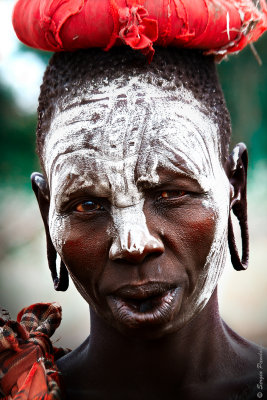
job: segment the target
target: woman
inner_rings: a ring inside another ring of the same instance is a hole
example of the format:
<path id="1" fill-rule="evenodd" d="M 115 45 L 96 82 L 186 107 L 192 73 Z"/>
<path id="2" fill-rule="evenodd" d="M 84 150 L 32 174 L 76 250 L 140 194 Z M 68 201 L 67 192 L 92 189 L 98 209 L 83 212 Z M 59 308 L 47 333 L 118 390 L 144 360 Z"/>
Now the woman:
<path id="1" fill-rule="evenodd" d="M 87 399 L 163 399 L 174 396 L 186 399 L 253 399 L 257 393 L 259 348 L 240 337 L 223 322 L 219 314 L 217 298 L 217 283 L 225 264 L 228 242 L 234 267 L 239 270 L 248 267 L 248 240 L 246 210 L 247 151 L 244 144 L 238 144 L 229 156 L 230 120 L 216 74 L 214 56 L 204 56 L 200 50 L 164 49 L 158 47 L 150 66 L 141 55 L 129 49 L 115 48 L 107 53 L 95 49 L 54 54 L 45 75 L 39 100 L 39 118 L 37 132 L 37 148 L 43 172 L 32 174 L 32 182 L 46 230 L 48 262 L 56 290 L 66 290 L 70 274 L 78 290 L 90 306 L 91 333 L 87 340 L 77 349 L 64 355 L 53 350 L 48 337 L 58 324 L 60 310 L 54 305 L 37 305 L 21 312 L 18 323 L 2 321 L 3 333 L 1 360 L 2 375 L 1 390 L 12 398 L 42 398 L 48 393 L 48 398 Z M 236 251 L 230 216 L 231 209 L 239 219 L 243 241 L 243 255 L 241 261 Z M 62 259 L 59 279 L 56 272 L 56 255 Z M 262 352 L 264 363 L 267 352 Z"/>

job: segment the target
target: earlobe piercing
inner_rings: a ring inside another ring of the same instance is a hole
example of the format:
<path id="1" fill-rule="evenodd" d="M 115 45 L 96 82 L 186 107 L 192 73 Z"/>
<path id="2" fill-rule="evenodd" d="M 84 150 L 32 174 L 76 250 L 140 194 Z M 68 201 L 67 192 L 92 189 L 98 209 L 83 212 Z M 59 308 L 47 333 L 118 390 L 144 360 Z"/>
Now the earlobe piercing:
<path id="1" fill-rule="evenodd" d="M 234 268 L 236 271 L 245 270 L 248 268 L 249 256 L 249 233 L 248 228 L 247 215 L 245 211 L 241 212 L 241 207 L 237 204 L 232 207 L 234 213 L 238 219 L 241 232 L 242 248 L 242 256 L 241 261 L 239 256 L 235 238 L 232 223 L 231 216 L 229 213 L 228 230 L 228 243 L 231 257 L 231 261 Z"/>
<path id="2" fill-rule="evenodd" d="M 68 289 L 69 283 L 69 278 L 67 269 L 65 265 L 61 259 L 60 265 L 60 269 L 59 278 L 57 275 L 57 271 L 54 279 L 53 279 L 55 291 L 65 291 Z"/>
<path id="3" fill-rule="evenodd" d="M 58 278 L 56 266 L 57 253 L 51 240 L 49 229 L 47 224 L 46 219 L 43 214 L 39 203 L 39 205 L 44 223 L 45 227 L 47 246 L 47 256 L 49 268 L 51 272 L 55 290 L 60 291 L 66 291 L 68 287 L 69 283 L 69 278 L 67 269 L 63 261 L 61 259 L 59 276 Z M 32 186 L 38 201 L 39 202 L 39 195 L 38 191 L 40 191 L 43 197 L 49 202 L 49 189 L 46 181 L 42 174 L 36 172 L 31 175 Z"/>
<path id="4" fill-rule="evenodd" d="M 231 257 L 231 261 L 234 269 L 238 271 L 248 269 L 249 253 L 249 236 L 247 212 L 247 194 L 246 190 L 247 186 L 246 181 L 247 174 L 248 156 L 245 144 L 239 143 L 235 148 L 231 154 L 231 158 L 233 162 L 231 171 L 237 184 L 238 191 L 235 196 L 234 186 L 230 185 L 230 207 L 228 225 L 228 243 Z M 241 232 L 242 250 L 242 257 L 240 258 L 236 244 L 231 217 L 231 209 L 238 220 Z M 240 184 L 243 183 L 243 186 Z"/>
<path id="5" fill-rule="evenodd" d="M 50 236 L 46 231 L 47 245 L 47 255 L 48 263 L 54 285 L 55 290 L 58 291 L 65 291 L 68 289 L 69 283 L 69 278 L 67 269 L 63 261 L 61 259 L 60 265 L 60 269 L 59 278 L 58 276 L 56 266 L 57 253 L 51 240 Z"/>

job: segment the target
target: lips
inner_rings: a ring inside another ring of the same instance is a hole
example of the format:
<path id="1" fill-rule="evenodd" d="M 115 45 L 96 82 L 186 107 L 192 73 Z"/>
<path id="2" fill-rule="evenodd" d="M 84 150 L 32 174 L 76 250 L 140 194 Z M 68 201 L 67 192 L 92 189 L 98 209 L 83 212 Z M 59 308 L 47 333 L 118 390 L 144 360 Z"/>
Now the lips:
<path id="1" fill-rule="evenodd" d="M 163 324 L 170 320 L 173 314 L 176 305 L 179 300 L 180 288 L 174 285 L 166 283 L 149 283 L 142 285 L 127 285 L 117 290 L 106 298 L 114 316 L 118 321 L 131 327 L 146 326 L 150 325 Z"/>

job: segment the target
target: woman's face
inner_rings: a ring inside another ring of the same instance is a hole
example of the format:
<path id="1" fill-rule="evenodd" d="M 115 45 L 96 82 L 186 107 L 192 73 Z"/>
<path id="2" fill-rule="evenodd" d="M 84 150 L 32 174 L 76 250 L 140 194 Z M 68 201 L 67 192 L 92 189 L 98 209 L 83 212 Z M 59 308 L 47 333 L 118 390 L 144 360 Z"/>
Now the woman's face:
<path id="1" fill-rule="evenodd" d="M 45 142 L 44 160 L 50 191 L 49 229 L 54 246 L 66 265 L 77 289 L 98 315 L 121 332 L 158 336 L 175 331 L 185 324 L 205 306 L 216 286 L 224 265 L 227 246 L 227 227 L 229 208 L 229 183 L 220 161 L 220 146 L 218 129 L 203 107 L 188 90 L 182 89 L 171 94 L 146 83 L 138 83 L 132 78 L 126 88 L 109 87 L 88 96 L 88 100 L 79 105 L 69 102 L 63 111 L 57 110 Z"/>

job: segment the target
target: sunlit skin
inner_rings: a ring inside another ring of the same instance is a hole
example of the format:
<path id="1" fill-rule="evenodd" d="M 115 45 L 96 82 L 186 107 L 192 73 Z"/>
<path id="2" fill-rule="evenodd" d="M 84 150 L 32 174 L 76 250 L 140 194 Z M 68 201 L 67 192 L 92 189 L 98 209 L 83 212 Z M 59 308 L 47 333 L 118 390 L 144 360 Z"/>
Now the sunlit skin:
<path id="1" fill-rule="evenodd" d="M 56 146 L 52 146 L 52 136 L 47 138 L 51 143 L 49 154 L 45 155 L 47 162 L 47 190 L 33 177 L 33 184 L 46 227 L 50 229 L 52 241 L 67 267 L 77 289 L 90 306 L 91 329 L 90 336 L 81 346 L 59 361 L 58 365 L 62 373 L 68 399 L 130 399 L 162 400 L 173 396 L 184 399 L 229 399 L 248 385 L 254 385 L 257 378 L 256 366 L 258 349 L 235 334 L 219 317 L 216 286 L 207 299 L 210 284 L 208 278 L 216 266 L 219 275 L 225 262 L 211 253 L 219 226 L 224 235 L 228 220 L 224 217 L 236 200 L 242 196 L 247 173 L 236 174 L 242 164 L 242 154 L 247 151 L 243 144 L 237 146 L 238 159 L 234 161 L 231 155 L 223 166 L 215 148 L 210 147 L 211 171 L 199 168 L 198 174 L 193 175 L 191 166 L 199 157 L 199 149 L 192 145 L 192 135 L 203 135 L 192 128 L 186 158 L 179 144 L 179 133 L 174 151 L 177 157 L 168 164 L 159 161 L 153 171 L 147 163 L 137 166 L 145 149 L 141 146 L 136 153 L 126 160 L 123 169 L 120 164 L 124 156 L 118 151 L 114 154 L 112 136 L 105 144 L 105 152 L 94 144 L 94 151 L 89 141 L 84 149 L 79 145 L 84 139 L 72 123 L 75 141 L 70 140 L 67 131 L 64 140 L 68 151 L 64 156 L 64 170 Z M 169 141 L 173 132 L 173 127 L 179 131 L 184 124 L 180 115 L 172 125 Z M 152 160 L 158 156 L 158 149 L 151 141 L 149 149 Z M 113 159 L 106 157 L 109 146 Z M 166 130 L 158 135 L 167 135 L 168 125 L 164 125 Z M 203 187 L 204 181 L 211 182 L 210 186 Z"/>

